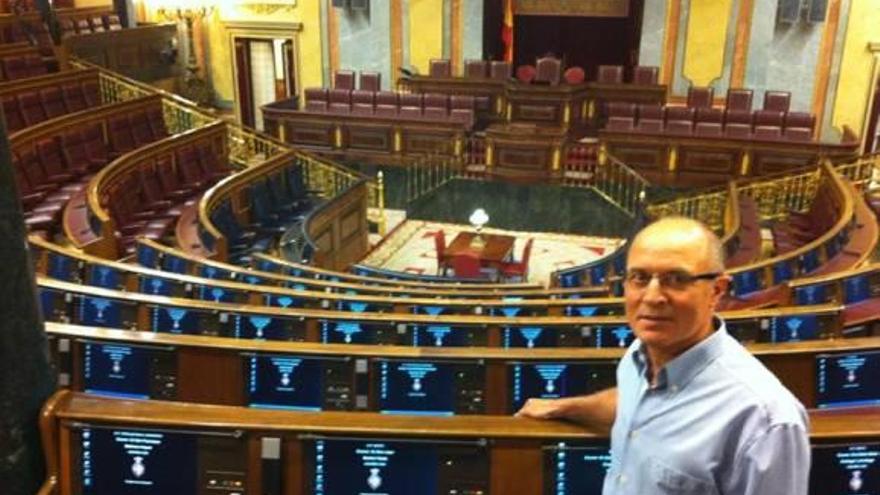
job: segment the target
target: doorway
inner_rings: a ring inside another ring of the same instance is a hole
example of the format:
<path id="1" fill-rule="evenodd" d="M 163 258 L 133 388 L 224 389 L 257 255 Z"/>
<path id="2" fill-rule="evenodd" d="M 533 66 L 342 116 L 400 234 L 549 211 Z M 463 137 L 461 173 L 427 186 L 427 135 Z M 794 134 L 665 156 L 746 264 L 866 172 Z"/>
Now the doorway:
<path id="1" fill-rule="evenodd" d="M 234 67 L 238 121 L 243 125 L 263 131 L 262 106 L 275 101 L 288 99 L 296 95 L 296 75 L 293 43 L 291 39 L 237 37 L 233 38 L 234 50 Z"/>

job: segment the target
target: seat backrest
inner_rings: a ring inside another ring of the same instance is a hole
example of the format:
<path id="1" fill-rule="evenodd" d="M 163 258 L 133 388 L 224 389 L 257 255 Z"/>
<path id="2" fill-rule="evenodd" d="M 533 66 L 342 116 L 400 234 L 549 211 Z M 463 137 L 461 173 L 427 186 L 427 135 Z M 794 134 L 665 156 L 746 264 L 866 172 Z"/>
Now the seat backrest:
<path id="1" fill-rule="evenodd" d="M 66 173 L 65 161 L 59 145 L 55 138 L 46 138 L 37 142 L 37 154 L 42 165 L 45 171 L 50 177 Z"/>
<path id="2" fill-rule="evenodd" d="M 359 104 L 368 105 L 372 107 L 374 103 L 375 94 L 373 91 L 365 90 L 354 90 L 351 94 L 351 100 L 352 104 Z"/>
<path id="3" fill-rule="evenodd" d="M 531 65 L 523 65 L 516 68 L 516 78 L 521 82 L 526 83 L 530 83 L 536 79 L 537 72 L 535 67 Z"/>
<path id="4" fill-rule="evenodd" d="M 323 112 L 327 111 L 328 107 L 327 101 L 315 100 L 306 100 L 305 110 L 311 112 Z"/>
<path id="5" fill-rule="evenodd" d="M 359 89 L 373 92 L 380 91 L 381 87 L 381 74 L 373 71 L 361 71 L 359 74 Z"/>
<path id="6" fill-rule="evenodd" d="M 104 139 L 103 133 L 100 124 L 95 124 L 87 125 L 83 132 L 83 143 L 90 160 L 93 160 L 105 163 L 109 160 L 107 145 Z"/>
<path id="7" fill-rule="evenodd" d="M 476 254 L 465 252 L 466 253 L 459 254 L 453 257 L 451 263 L 456 278 L 481 278 L 480 265 L 480 259 Z"/>
<path id="8" fill-rule="evenodd" d="M 785 116 L 785 128 L 806 128 L 812 130 L 815 126 L 815 115 L 807 112 L 788 112 Z"/>
<path id="9" fill-rule="evenodd" d="M 580 84 L 584 82 L 585 78 L 585 73 L 582 67 L 574 66 L 569 68 L 564 72 L 563 77 L 565 83 L 570 84 Z"/>
<path id="10" fill-rule="evenodd" d="M 618 84 L 623 83 L 623 66 L 617 65 L 601 65 L 598 67 L 597 78 L 597 82 L 605 84 Z"/>
<path id="11" fill-rule="evenodd" d="M 375 105 L 385 105 L 397 107 L 399 103 L 399 98 L 398 93 L 391 91 L 378 91 L 375 96 Z"/>
<path id="12" fill-rule="evenodd" d="M 536 70 L 535 81 L 548 83 L 551 85 L 555 85 L 559 84 L 561 77 L 561 60 L 554 57 L 543 57 L 538 59 L 535 66 Z"/>
<path id="13" fill-rule="evenodd" d="M 512 67 L 510 62 L 504 61 L 490 61 L 490 78 L 496 80 L 506 81 L 511 78 L 512 72 Z"/>
<path id="14" fill-rule="evenodd" d="M 447 109 L 449 105 L 449 100 L 448 96 L 444 94 L 432 93 L 426 93 L 423 98 L 423 106 L 426 108 L 438 108 Z"/>
<path id="15" fill-rule="evenodd" d="M 743 138 L 747 138 L 751 137 L 752 128 L 750 124 L 729 122 L 724 125 L 724 135 L 728 137 Z"/>
<path id="16" fill-rule="evenodd" d="M 635 66 L 633 74 L 633 84 L 640 85 L 654 85 L 658 84 L 659 68 L 655 66 Z"/>
<path id="17" fill-rule="evenodd" d="M 146 112 L 147 119 L 153 139 L 156 140 L 161 139 L 169 135 L 165 122 L 162 108 L 158 106 L 149 108 Z"/>
<path id="18" fill-rule="evenodd" d="M 469 128 L 473 125 L 474 121 L 474 111 L 471 109 L 459 108 L 455 108 L 450 113 L 450 120 L 454 122 L 465 124 L 465 126 Z"/>
<path id="19" fill-rule="evenodd" d="M 398 111 L 398 116 L 402 118 L 409 119 L 418 119 L 422 117 L 422 107 L 401 106 Z"/>
<path id="20" fill-rule="evenodd" d="M 429 63 L 429 76 L 431 77 L 446 78 L 451 77 L 451 63 L 449 59 L 431 59 Z"/>
<path id="21" fill-rule="evenodd" d="M 696 122 L 701 122 L 722 123 L 724 114 L 723 110 L 716 108 L 706 107 L 696 108 Z"/>
<path id="22" fill-rule="evenodd" d="M 676 106 L 666 107 L 666 118 L 667 122 L 674 121 L 693 121 L 695 117 L 695 108 Z"/>
<path id="23" fill-rule="evenodd" d="M 745 110 L 750 111 L 752 110 L 753 90 L 749 89 L 728 89 L 725 106 L 729 110 Z"/>
<path id="24" fill-rule="evenodd" d="M 423 103 L 423 95 L 420 93 L 404 93 L 399 95 L 399 107 L 404 108 L 409 107 L 422 109 Z"/>
<path id="25" fill-rule="evenodd" d="M 11 133 L 12 132 L 22 129 L 27 126 L 23 118 L 17 99 L 11 96 L 7 96 L 2 98 L 2 110 L 6 120 L 7 131 Z"/>
<path id="26" fill-rule="evenodd" d="M 425 107 L 423 110 L 423 115 L 426 119 L 438 121 L 442 120 L 446 120 L 449 116 L 447 108 L 437 107 Z"/>
<path id="27" fill-rule="evenodd" d="M 784 91 L 765 91 L 763 108 L 766 110 L 778 111 L 783 113 L 789 111 L 791 94 L 792 93 Z"/>
<path id="28" fill-rule="evenodd" d="M 41 56 L 34 54 L 30 54 L 25 57 L 25 64 L 28 75 L 28 77 L 33 77 L 46 74 L 49 72 L 46 65 Z"/>
<path id="29" fill-rule="evenodd" d="M 665 107 L 658 104 L 639 104 L 638 109 L 639 119 L 663 120 L 665 115 Z"/>
<path id="30" fill-rule="evenodd" d="M 810 128 L 796 127 L 787 127 L 784 132 L 784 136 L 787 140 L 796 141 L 812 141 L 812 131 Z"/>
<path id="31" fill-rule="evenodd" d="M 607 104 L 607 108 L 608 116 L 613 117 L 626 117 L 635 118 L 636 114 L 636 106 L 634 103 L 620 102 L 612 102 Z"/>
<path id="32" fill-rule="evenodd" d="M 692 134 L 693 130 L 693 122 L 684 120 L 668 120 L 665 125 L 664 129 L 667 134 L 686 135 Z"/>
<path id="33" fill-rule="evenodd" d="M 147 115 L 143 112 L 139 112 L 129 115 L 129 124 L 133 138 L 137 147 L 141 147 L 154 141 L 154 138 Z"/>
<path id="34" fill-rule="evenodd" d="M 466 109 L 473 110 L 475 107 L 475 100 L 473 96 L 467 95 L 453 95 L 449 97 L 450 103 L 450 107 L 453 109 Z"/>
<path id="35" fill-rule="evenodd" d="M 705 136 L 716 137 L 722 135 L 722 126 L 720 122 L 698 122 L 695 127 L 694 131 L 695 135 L 700 136 Z"/>
<path id="36" fill-rule="evenodd" d="M 43 108 L 48 118 L 52 118 L 66 114 L 67 110 L 62 97 L 61 90 L 57 87 L 50 87 L 40 91 L 40 96 Z"/>
<path id="37" fill-rule="evenodd" d="M 7 80 L 14 80 L 29 77 L 28 69 L 25 63 L 24 57 L 18 56 L 9 56 L 4 58 L 0 61 L 0 65 L 2 65 L 4 74 Z"/>
<path id="38" fill-rule="evenodd" d="M 116 152 L 125 152 L 133 150 L 137 145 L 132 134 L 129 121 L 127 116 L 116 116 L 108 121 L 108 133 L 111 149 Z"/>
<path id="39" fill-rule="evenodd" d="M 334 83 L 334 88 L 346 90 L 351 90 L 355 89 L 355 76 L 353 71 L 349 70 L 339 70 L 335 72 Z"/>
<path id="40" fill-rule="evenodd" d="M 328 90 L 327 88 L 320 88 L 314 87 L 305 89 L 304 93 L 306 102 L 319 101 L 327 102 L 329 97 Z"/>
<path id="41" fill-rule="evenodd" d="M 714 95 L 714 88 L 710 87 L 700 87 L 692 86 L 688 88 L 687 102 L 687 106 L 693 108 L 707 108 L 712 107 Z"/>
<path id="42" fill-rule="evenodd" d="M 487 77 L 488 67 L 488 63 L 484 60 L 471 59 L 469 60 L 465 60 L 464 65 L 464 76 L 470 78 L 483 78 Z"/>
<path id="43" fill-rule="evenodd" d="M 73 130 L 63 133 L 60 137 L 60 143 L 66 162 L 72 166 L 88 166 L 89 158 L 84 144 L 82 131 L 77 130 Z"/>
<path id="44" fill-rule="evenodd" d="M 336 88 L 329 90 L 329 96 L 328 100 L 330 104 L 338 103 L 349 104 L 351 103 L 351 90 L 342 88 Z"/>
<path id="45" fill-rule="evenodd" d="M 39 97 L 38 93 L 34 92 L 28 92 L 17 95 L 19 108 L 26 126 L 31 126 L 48 119 Z"/>
<path id="46" fill-rule="evenodd" d="M 725 111 L 725 123 L 732 123 L 748 125 L 750 128 L 753 120 L 753 114 L 751 110 L 727 109 Z"/>
<path id="47" fill-rule="evenodd" d="M 72 82 L 71 84 L 67 84 L 62 87 L 62 96 L 69 112 L 77 112 L 86 109 L 88 105 L 81 85 Z"/>
<path id="48" fill-rule="evenodd" d="M 82 89 L 85 100 L 89 107 L 95 107 L 103 104 L 98 83 L 95 81 L 88 81 L 83 83 L 82 84 Z"/>
<path id="49" fill-rule="evenodd" d="M 777 126 L 763 125 L 756 125 L 754 129 L 754 137 L 757 139 L 763 139 L 774 140 L 779 139 L 782 135 L 782 131 L 781 127 Z"/>
<path id="50" fill-rule="evenodd" d="M 765 110 L 756 110 L 753 114 L 753 121 L 755 126 L 771 126 L 782 127 L 784 120 L 784 115 L 782 111 L 763 109 Z"/>
<path id="51" fill-rule="evenodd" d="M 634 127 L 634 118 L 630 117 L 623 117 L 615 116 L 608 119 L 605 126 L 605 130 L 612 131 L 616 131 L 629 132 L 633 131 Z"/>

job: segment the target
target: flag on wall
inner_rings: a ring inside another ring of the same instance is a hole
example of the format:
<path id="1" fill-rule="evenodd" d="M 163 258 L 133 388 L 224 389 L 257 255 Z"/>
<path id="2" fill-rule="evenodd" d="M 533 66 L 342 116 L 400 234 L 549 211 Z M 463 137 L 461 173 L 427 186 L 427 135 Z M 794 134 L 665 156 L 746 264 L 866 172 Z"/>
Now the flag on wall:
<path id="1" fill-rule="evenodd" d="M 514 0 L 504 0 L 504 15 L 501 35 L 502 41 L 504 44 L 504 61 L 513 62 L 513 43 L 514 39 L 513 30 L 514 8 L 513 4 Z"/>

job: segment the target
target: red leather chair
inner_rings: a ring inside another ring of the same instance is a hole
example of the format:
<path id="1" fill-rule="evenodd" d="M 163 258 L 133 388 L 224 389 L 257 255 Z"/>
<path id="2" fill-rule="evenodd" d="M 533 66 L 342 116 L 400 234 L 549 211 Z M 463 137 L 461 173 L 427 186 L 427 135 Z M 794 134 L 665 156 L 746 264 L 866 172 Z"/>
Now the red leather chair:
<path id="1" fill-rule="evenodd" d="M 754 138 L 761 140 L 779 140 L 782 136 L 782 131 L 781 127 L 777 126 L 765 125 L 756 125 L 754 129 Z"/>
<path id="2" fill-rule="evenodd" d="M 448 78 L 452 76 L 451 71 L 451 63 L 449 59 L 431 59 L 429 63 L 429 76 L 439 78 Z"/>
<path id="3" fill-rule="evenodd" d="M 432 93 L 428 93 L 423 95 L 423 106 L 425 109 L 430 108 L 437 108 L 448 109 L 449 105 L 449 97 L 444 94 Z"/>
<path id="4" fill-rule="evenodd" d="M 154 141 L 170 136 L 165 123 L 162 107 L 151 107 L 146 112 L 147 119 L 152 136 Z"/>
<path id="5" fill-rule="evenodd" d="M 784 136 L 786 140 L 795 141 L 812 141 L 812 130 L 808 128 L 796 127 L 787 127 L 784 131 Z"/>
<path id="6" fill-rule="evenodd" d="M 314 101 L 327 103 L 329 99 L 329 93 L 327 88 L 320 88 L 314 87 L 305 89 L 304 93 L 306 102 L 310 102 Z"/>
<path id="7" fill-rule="evenodd" d="M 121 30 L 122 28 L 121 22 L 119 16 L 115 14 L 111 14 L 106 16 L 106 20 L 107 30 L 112 31 Z"/>
<path id="8" fill-rule="evenodd" d="M 691 135 L 693 132 L 693 122 L 685 120 L 670 120 L 672 121 L 667 121 L 664 130 L 666 134 L 677 135 Z"/>
<path id="9" fill-rule="evenodd" d="M 451 263 L 454 274 L 456 278 L 478 279 L 483 277 L 481 270 L 481 265 L 479 257 L 475 254 L 466 252 L 453 257 Z"/>
<path id="10" fill-rule="evenodd" d="M 399 95 L 399 108 L 416 108 L 421 109 L 423 106 L 423 94 L 419 93 L 404 93 Z"/>
<path id="11" fill-rule="evenodd" d="M 435 248 L 437 260 L 437 275 L 445 275 L 448 268 L 448 263 L 446 259 L 445 248 L 446 250 L 445 232 L 441 229 L 435 233 L 434 238 Z"/>
<path id="12" fill-rule="evenodd" d="M 525 83 L 531 83 L 536 77 L 536 68 L 531 65 L 523 65 L 516 68 L 516 77 L 518 81 Z"/>
<path id="13" fill-rule="evenodd" d="M 488 65 L 485 60 L 465 60 L 464 65 L 464 76 L 470 78 L 487 78 Z"/>
<path id="14" fill-rule="evenodd" d="M 91 26 L 87 19 L 80 19 L 74 21 L 75 26 L 77 34 L 91 34 L 92 32 Z"/>
<path id="15" fill-rule="evenodd" d="M 597 78 L 597 82 L 605 84 L 623 84 L 623 66 L 617 65 L 601 65 L 598 67 Z"/>
<path id="16" fill-rule="evenodd" d="M 17 99 L 10 96 L 2 99 L 2 110 L 6 120 L 7 129 L 10 133 L 27 127 L 19 107 Z"/>
<path id="17" fill-rule="evenodd" d="M 501 268 L 501 275 L 503 279 L 518 278 L 523 281 L 527 280 L 528 274 L 530 257 L 533 243 L 533 238 L 528 238 L 524 247 L 521 260 L 503 264 Z"/>
<path id="18" fill-rule="evenodd" d="M 665 107 L 658 104 L 639 104 L 637 108 L 638 114 L 640 120 L 644 119 L 657 120 L 663 121 L 665 118 Z"/>
<path id="19" fill-rule="evenodd" d="M 105 28 L 103 18 L 100 16 L 92 16 L 89 20 L 92 32 L 96 33 L 105 32 Z"/>
<path id="20" fill-rule="evenodd" d="M 607 112 L 609 117 L 625 117 L 635 119 L 636 115 L 636 104 L 624 102 L 612 102 L 607 104 Z"/>
<path id="21" fill-rule="evenodd" d="M 28 92 L 26 93 L 21 93 L 17 95 L 18 102 L 18 106 L 21 112 L 25 126 L 32 126 L 43 121 L 47 120 L 47 116 L 40 100 L 38 93 L 34 92 Z"/>
<path id="22" fill-rule="evenodd" d="M 98 83 L 96 81 L 82 82 L 82 89 L 85 100 L 89 107 L 95 107 L 103 104 Z"/>
<path id="23" fill-rule="evenodd" d="M 697 108 L 695 121 L 699 123 L 702 122 L 708 122 L 721 124 L 723 121 L 724 114 L 723 110 L 716 108 Z"/>
<path id="24" fill-rule="evenodd" d="M 29 77 L 28 69 L 25 63 L 24 57 L 18 56 L 11 56 L 9 57 L 4 57 L 0 63 L 2 66 L 6 80 L 14 80 Z"/>
<path id="25" fill-rule="evenodd" d="M 784 122 L 784 113 L 781 111 L 763 109 L 765 110 L 756 110 L 753 114 L 753 120 L 754 126 L 769 126 L 782 127 Z"/>
<path id="26" fill-rule="evenodd" d="M 154 137 L 146 113 L 142 112 L 138 112 L 129 116 L 129 125 L 136 147 L 142 147 L 154 141 Z"/>
<path id="27" fill-rule="evenodd" d="M 87 126 L 83 131 L 83 143 L 90 160 L 105 164 L 110 160 L 108 147 L 104 140 L 103 131 L 98 123 Z"/>
<path id="28" fill-rule="evenodd" d="M 687 107 L 675 106 L 666 107 L 666 122 L 668 123 L 674 121 L 685 121 L 691 123 L 695 120 L 695 109 Z"/>
<path id="29" fill-rule="evenodd" d="M 585 80 L 585 72 L 581 67 L 575 66 L 567 69 L 566 70 L 563 75 L 563 80 L 568 84 L 582 84 Z"/>
<path id="30" fill-rule="evenodd" d="M 695 135 L 699 136 L 712 137 L 718 137 L 722 136 L 722 126 L 720 122 L 697 122 L 694 131 Z"/>
<path id="31" fill-rule="evenodd" d="M 46 64 L 40 56 L 35 54 L 33 54 L 25 57 L 24 61 L 28 75 L 28 77 L 35 77 L 49 73 Z"/>
<path id="32" fill-rule="evenodd" d="M 806 112 L 788 112 L 785 116 L 785 128 L 806 128 L 812 131 L 815 127 L 815 117 L 813 114 Z"/>
<path id="33" fill-rule="evenodd" d="M 623 132 L 632 132 L 634 129 L 634 117 L 610 117 L 607 121 L 604 129 L 608 131 Z"/>
<path id="34" fill-rule="evenodd" d="M 110 119 L 108 123 L 108 135 L 110 143 L 110 149 L 118 155 L 134 150 L 137 146 L 131 131 L 130 124 L 126 116 L 123 115 Z"/>
<path id="35" fill-rule="evenodd" d="M 753 120 L 753 113 L 751 110 L 731 109 L 726 109 L 724 118 L 726 124 L 743 124 L 751 127 Z"/>
<path id="36" fill-rule="evenodd" d="M 464 124 L 467 128 L 471 128 L 473 126 L 475 117 L 474 116 L 474 112 L 472 109 L 458 108 L 450 111 L 449 119 L 454 122 L 458 122 Z"/>
<path id="37" fill-rule="evenodd" d="M 452 110 L 458 109 L 475 110 L 475 97 L 468 95 L 453 95 L 449 97 L 450 101 L 450 106 Z"/>
<path id="38" fill-rule="evenodd" d="M 750 124 L 739 123 L 735 123 L 727 122 L 724 127 L 724 135 L 727 137 L 746 139 L 750 138 L 752 133 L 752 128 Z"/>

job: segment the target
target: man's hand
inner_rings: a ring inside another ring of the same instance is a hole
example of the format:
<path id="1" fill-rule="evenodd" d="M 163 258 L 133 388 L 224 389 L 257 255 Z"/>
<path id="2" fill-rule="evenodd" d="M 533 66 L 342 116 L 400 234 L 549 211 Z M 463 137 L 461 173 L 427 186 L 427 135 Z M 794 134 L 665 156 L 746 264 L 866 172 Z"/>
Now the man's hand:
<path id="1" fill-rule="evenodd" d="M 546 399 L 530 398 L 514 416 L 538 419 L 550 419 L 563 418 L 564 401 L 551 399 Z"/>

